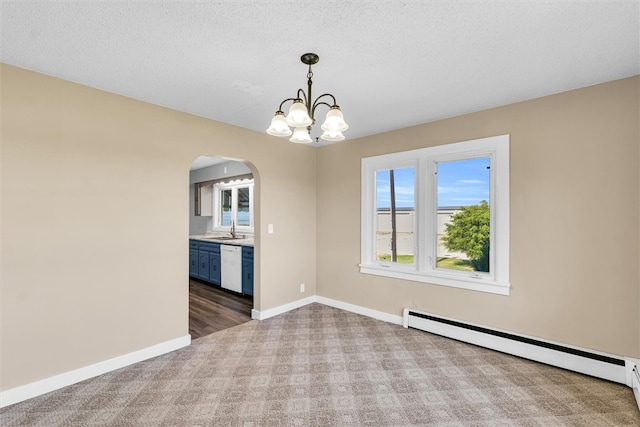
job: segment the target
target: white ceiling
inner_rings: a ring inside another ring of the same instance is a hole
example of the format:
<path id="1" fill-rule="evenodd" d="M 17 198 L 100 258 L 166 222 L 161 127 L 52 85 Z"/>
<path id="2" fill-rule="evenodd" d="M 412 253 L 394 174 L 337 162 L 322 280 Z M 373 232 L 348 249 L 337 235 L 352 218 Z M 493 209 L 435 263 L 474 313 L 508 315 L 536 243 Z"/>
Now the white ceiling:
<path id="1" fill-rule="evenodd" d="M 299 60 L 304 52 L 316 52 L 321 60 L 314 68 L 314 96 L 327 92 L 334 94 L 350 127 L 345 133 L 347 140 L 640 74 L 640 1 L 347 1 L 315 1 L 105 2 L 2 1 L 0 61 L 119 94 L 261 132 L 266 129 L 280 102 L 306 87 L 307 68 Z"/>

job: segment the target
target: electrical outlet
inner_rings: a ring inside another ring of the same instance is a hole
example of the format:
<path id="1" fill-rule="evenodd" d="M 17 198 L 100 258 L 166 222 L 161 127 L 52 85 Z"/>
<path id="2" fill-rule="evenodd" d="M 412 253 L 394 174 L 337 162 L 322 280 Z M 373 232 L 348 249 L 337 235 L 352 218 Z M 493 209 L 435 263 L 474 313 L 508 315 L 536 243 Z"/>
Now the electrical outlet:
<path id="1" fill-rule="evenodd" d="M 301 284 L 300 285 L 300 293 L 304 293 L 305 291 L 305 284 L 303 283 Z"/>

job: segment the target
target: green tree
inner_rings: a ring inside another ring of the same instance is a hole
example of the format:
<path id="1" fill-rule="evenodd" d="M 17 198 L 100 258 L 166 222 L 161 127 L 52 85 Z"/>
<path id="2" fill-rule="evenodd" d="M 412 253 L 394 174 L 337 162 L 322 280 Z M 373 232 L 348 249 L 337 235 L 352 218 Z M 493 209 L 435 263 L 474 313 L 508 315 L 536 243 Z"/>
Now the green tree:
<path id="1" fill-rule="evenodd" d="M 446 224 L 446 233 L 442 238 L 442 243 L 448 250 L 464 252 L 469 258 L 475 270 L 485 272 L 489 271 L 490 220 L 490 209 L 487 201 L 483 200 L 479 204 L 461 208 L 460 212 L 454 214 L 450 223 Z"/>

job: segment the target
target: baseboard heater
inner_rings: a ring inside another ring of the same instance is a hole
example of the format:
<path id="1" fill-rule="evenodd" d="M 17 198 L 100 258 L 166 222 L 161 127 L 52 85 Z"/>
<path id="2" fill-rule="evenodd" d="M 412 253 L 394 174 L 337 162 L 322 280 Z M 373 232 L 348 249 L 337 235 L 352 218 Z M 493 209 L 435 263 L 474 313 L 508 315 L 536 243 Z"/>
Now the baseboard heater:
<path id="1" fill-rule="evenodd" d="M 640 366 L 638 365 L 634 365 L 632 372 L 632 386 L 634 394 L 638 406 L 640 409 L 640 370 L 639 372 Z"/>
<path id="2" fill-rule="evenodd" d="M 406 308 L 404 308 L 403 326 L 425 331 L 439 335 L 539 362 L 627 385 L 633 387 L 633 375 L 637 374 L 637 370 L 632 372 L 634 366 L 630 360 L 616 356 L 519 335 L 508 332 L 496 330 Z M 640 383 L 640 378 L 636 378 L 636 382 Z"/>

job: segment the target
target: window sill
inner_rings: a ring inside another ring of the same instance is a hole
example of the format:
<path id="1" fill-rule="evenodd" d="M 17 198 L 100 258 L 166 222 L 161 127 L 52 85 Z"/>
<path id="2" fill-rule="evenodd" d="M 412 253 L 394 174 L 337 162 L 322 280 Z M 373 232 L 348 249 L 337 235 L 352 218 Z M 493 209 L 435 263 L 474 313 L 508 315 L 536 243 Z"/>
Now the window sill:
<path id="1" fill-rule="evenodd" d="M 501 295 L 509 295 L 510 291 L 510 284 L 496 281 L 485 277 L 476 278 L 470 276 L 466 277 L 460 274 L 450 274 L 437 272 L 427 273 L 413 270 L 403 269 L 390 265 L 386 266 L 379 264 L 368 265 L 360 264 L 360 273 L 413 281 L 476 291 L 491 293 Z"/>

